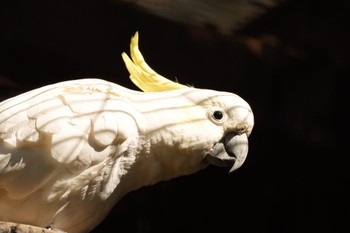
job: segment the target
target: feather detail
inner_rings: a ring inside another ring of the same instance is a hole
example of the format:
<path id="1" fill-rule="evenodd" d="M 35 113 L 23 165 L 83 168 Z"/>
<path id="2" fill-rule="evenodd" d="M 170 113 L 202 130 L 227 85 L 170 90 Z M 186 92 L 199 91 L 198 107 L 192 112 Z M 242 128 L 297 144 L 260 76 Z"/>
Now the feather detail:
<path id="1" fill-rule="evenodd" d="M 53 134 L 52 139 L 51 154 L 53 158 L 62 163 L 70 163 L 77 158 L 86 144 L 88 134 L 85 132 L 90 129 L 82 129 L 78 126 L 67 124 L 62 129 L 58 134 Z"/>
<path id="2" fill-rule="evenodd" d="M 138 32 L 136 32 L 133 38 L 132 36 L 130 47 L 131 59 L 129 57 L 126 53 L 122 53 L 122 57 L 128 70 L 130 74 L 130 78 L 135 85 L 145 92 L 159 92 L 168 90 L 181 89 L 186 89 L 191 87 L 181 84 L 170 80 L 162 76 L 155 72 L 152 68 L 148 66 L 141 53 L 139 50 L 138 41 Z"/>

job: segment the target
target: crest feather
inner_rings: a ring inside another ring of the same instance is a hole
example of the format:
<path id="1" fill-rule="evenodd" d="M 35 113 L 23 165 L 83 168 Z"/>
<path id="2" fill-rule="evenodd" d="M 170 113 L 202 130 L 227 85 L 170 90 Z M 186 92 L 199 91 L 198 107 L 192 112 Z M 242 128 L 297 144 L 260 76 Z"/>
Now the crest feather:
<path id="1" fill-rule="evenodd" d="M 190 87 L 181 84 L 170 80 L 162 76 L 157 73 L 151 68 L 148 65 L 145 61 L 139 49 L 138 44 L 138 32 L 136 32 L 134 36 L 131 40 L 130 47 L 131 60 L 125 52 L 122 53 L 122 57 L 128 70 L 130 74 L 130 78 L 135 85 L 145 92 L 158 92 L 177 89 L 181 89 L 190 88 Z"/>

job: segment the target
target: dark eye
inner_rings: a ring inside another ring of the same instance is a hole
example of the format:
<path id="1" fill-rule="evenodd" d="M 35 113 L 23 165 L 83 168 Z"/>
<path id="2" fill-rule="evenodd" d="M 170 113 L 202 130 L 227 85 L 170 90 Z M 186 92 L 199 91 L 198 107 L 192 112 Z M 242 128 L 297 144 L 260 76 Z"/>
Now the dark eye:
<path id="1" fill-rule="evenodd" d="M 217 120 L 221 120 L 223 117 L 223 112 L 221 111 L 217 111 L 219 110 L 213 112 L 213 117 Z"/>

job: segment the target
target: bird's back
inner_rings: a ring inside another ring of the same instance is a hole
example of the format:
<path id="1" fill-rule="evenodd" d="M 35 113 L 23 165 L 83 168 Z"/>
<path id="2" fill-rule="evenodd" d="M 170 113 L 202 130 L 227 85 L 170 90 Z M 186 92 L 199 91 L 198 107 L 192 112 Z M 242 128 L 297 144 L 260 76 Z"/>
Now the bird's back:
<path id="1" fill-rule="evenodd" d="M 128 120 L 132 120 L 129 114 L 133 111 L 125 99 L 121 97 L 127 89 L 102 80 L 92 79 L 71 81 L 51 85 L 28 92 L 0 103 L 0 221 L 7 221 L 25 223 L 43 227 L 49 226 L 71 232 L 85 232 L 91 230 L 108 212 L 117 198 L 108 198 L 114 189 L 113 182 L 103 179 L 107 176 L 111 176 L 110 180 L 119 179 L 110 172 L 120 156 L 125 152 L 128 137 L 138 130 L 131 124 L 127 131 L 117 124 L 116 119 L 123 119 L 126 124 Z"/>

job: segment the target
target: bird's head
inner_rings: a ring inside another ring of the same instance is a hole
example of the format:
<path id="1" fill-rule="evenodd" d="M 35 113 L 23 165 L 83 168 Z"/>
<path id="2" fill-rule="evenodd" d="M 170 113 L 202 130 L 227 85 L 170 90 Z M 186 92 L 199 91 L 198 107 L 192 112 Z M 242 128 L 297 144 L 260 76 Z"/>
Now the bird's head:
<path id="1" fill-rule="evenodd" d="M 230 172 L 239 168 L 245 160 L 248 153 L 248 137 L 252 131 L 254 124 L 254 117 L 251 109 L 248 103 L 236 94 L 196 88 L 174 82 L 160 75 L 148 66 L 138 48 L 138 33 L 132 38 L 130 47 L 131 53 L 131 60 L 124 52 L 122 55 L 131 79 L 139 88 L 145 92 L 161 92 L 163 93 L 176 92 L 187 100 L 184 101 L 182 115 L 176 114 L 170 114 L 168 117 L 171 123 L 173 117 L 180 123 L 174 124 L 169 124 L 178 134 L 182 134 L 183 138 L 192 144 L 192 148 L 200 148 L 201 159 L 207 163 L 224 167 L 231 167 Z M 188 122 L 191 122 L 191 127 L 188 127 Z M 186 137 L 187 131 L 190 136 Z M 181 103 L 176 104 L 181 106 Z"/>
<path id="2" fill-rule="evenodd" d="M 210 131 L 205 133 L 210 134 L 210 137 L 215 139 L 206 156 L 206 160 L 213 165 L 225 167 L 229 166 L 231 167 L 230 172 L 231 172 L 239 168 L 245 160 L 248 153 L 248 137 L 252 131 L 254 124 L 254 117 L 249 104 L 240 97 L 232 93 L 207 90 L 203 90 L 207 96 L 206 100 L 199 104 L 204 108 L 210 125 Z"/>

